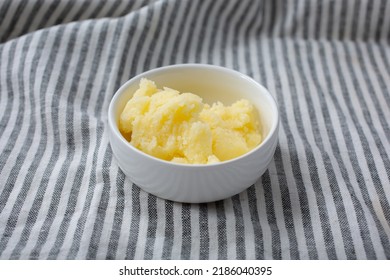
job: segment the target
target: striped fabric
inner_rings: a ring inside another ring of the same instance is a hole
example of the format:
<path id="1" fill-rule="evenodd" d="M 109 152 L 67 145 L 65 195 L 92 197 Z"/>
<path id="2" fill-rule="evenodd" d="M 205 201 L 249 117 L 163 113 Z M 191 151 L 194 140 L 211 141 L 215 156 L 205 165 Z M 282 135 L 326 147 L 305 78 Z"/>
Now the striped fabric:
<path id="1" fill-rule="evenodd" d="M 382 0 L 321 1 L 247 0 L 187 0 L 79 1 L 1 0 L 0 5 L 0 259 L 390 259 L 390 1 Z M 205 204 L 184 204 L 163 200 L 142 191 L 122 173 L 112 155 L 107 135 L 107 112 L 110 99 L 121 84 L 137 74 L 159 66 L 189 62 L 221 65 L 247 74 L 267 87 L 278 101 L 281 117 L 279 140 L 274 159 L 265 174 L 247 190 L 226 200 Z"/>

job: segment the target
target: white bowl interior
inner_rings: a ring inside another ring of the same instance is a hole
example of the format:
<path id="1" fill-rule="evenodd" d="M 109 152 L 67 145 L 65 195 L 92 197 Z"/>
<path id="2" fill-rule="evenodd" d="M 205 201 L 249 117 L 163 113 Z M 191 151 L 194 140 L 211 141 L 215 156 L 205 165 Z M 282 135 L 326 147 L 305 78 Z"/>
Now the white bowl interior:
<path id="1" fill-rule="evenodd" d="M 118 95 L 112 112 L 116 123 L 127 102 L 132 96 L 139 86 L 139 82 L 142 77 L 147 78 L 155 82 L 158 88 L 168 87 L 183 92 L 190 92 L 198 95 L 203 98 L 203 101 L 210 104 L 219 101 L 225 105 L 229 105 L 238 100 L 243 98 L 247 99 L 257 108 L 262 126 L 263 141 L 277 125 L 277 108 L 273 99 L 266 89 L 250 78 L 235 71 L 220 67 L 204 65 L 185 65 L 170 67 L 165 67 L 163 71 L 159 68 L 145 73 L 130 80 L 119 89 L 118 93 L 123 92 L 123 94 Z"/>

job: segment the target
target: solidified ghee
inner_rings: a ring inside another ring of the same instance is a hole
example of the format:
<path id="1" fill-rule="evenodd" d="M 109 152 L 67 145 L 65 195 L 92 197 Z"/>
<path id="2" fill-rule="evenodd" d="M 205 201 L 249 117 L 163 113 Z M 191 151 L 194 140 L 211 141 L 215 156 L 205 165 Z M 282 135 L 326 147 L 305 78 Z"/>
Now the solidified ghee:
<path id="1" fill-rule="evenodd" d="M 261 143 L 262 139 L 260 131 L 260 124 L 254 107 L 248 100 L 242 99 L 229 106 L 225 106 L 219 102 L 210 105 L 204 104 L 199 96 L 191 93 L 182 93 L 170 88 L 158 89 L 153 81 L 142 79 L 138 89 L 127 103 L 119 118 L 119 129 L 122 134 L 133 146 L 150 155 L 165 160 L 179 163 L 198 164 L 208 164 L 228 160 L 243 155 Z"/>

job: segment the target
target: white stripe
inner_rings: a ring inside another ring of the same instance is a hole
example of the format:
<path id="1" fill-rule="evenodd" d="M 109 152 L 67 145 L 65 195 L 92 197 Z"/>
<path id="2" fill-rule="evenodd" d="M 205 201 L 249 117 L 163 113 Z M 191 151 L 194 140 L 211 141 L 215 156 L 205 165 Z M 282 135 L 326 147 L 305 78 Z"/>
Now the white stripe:
<path id="1" fill-rule="evenodd" d="M 172 17 L 173 16 L 174 17 L 174 21 L 171 28 L 172 28 L 168 39 L 164 42 L 162 43 L 166 44 L 166 47 L 165 54 L 161 54 L 163 55 L 163 65 L 167 65 L 170 64 L 170 58 L 172 57 L 174 48 L 176 34 L 179 34 L 182 30 L 182 26 L 180 25 L 181 17 L 180 15 L 185 16 L 187 15 L 184 15 L 185 9 L 186 8 L 185 1 L 179 1 L 179 5 L 177 11 L 175 11 L 171 12 L 169 8 L 166 14 Z"/>
<path id="2" fill-rule="evenodd" d="M 116 255 L 116 259 L 125 259 L 126 255 L 126 251 L 129 239 L 131 238 L 130 233 L 131 221 L 131 217 L 134 215 L 139 215 L 135 213 L 133 213 L 132 208 L 129 202 L 131 202 L 132 196 L 132 184 L 129 179 L 125 176 L 124 187 L 123 185 L 124 191 L 124 201 L 125 203 L 123 211 L 123 216 L 120 236 L 118 242 L 117 252 Z M 116 165 L 115 164 L 115 169 L 117 169 Z"/>
<path id="3" fill-rule="evenodd" d="M 313 150 L 317 152 L 316 161 L 320 166 L 319 171 L 320 179 L 324 192 L 326 207 L 328 211 L 329 222 L 334 225 L 331 229 L 334 236 L 335 246 L 338 258 L 344 259 L 346 258 L 341 231 L 339 223 L 335 222 L 332 218 L 337 216 L 336 206 L 332 200 L 331 202 L 328 198 L 332 197 L 332 192 L 329 186 L 330 182 L 328 180 L 327 176 L 321 177 L 321 174 L 325 174 L 325 168 L 323 160 L 318 160 L 321 156 L 321 152 L 315 145 Z M 311 94 L 313 105 L 318 110 L 315 110 L 317 121 L 323 142 L 324 151 L 329 151 L 328 155 L 330 158 L 332 163 L 338 162 L 333 153 L 333 147 L 329 140 L 329 135 L 320 108 L 325 105 L 317 98 L 319 94 Z M 324 86 L 323 90 L 325 94 L 327 93 L 326 82 L 323 75 L 320 75 L 322 69 L 318 67 L 322 64 L 318 61 L 314 61 L 315 70 L 318 75 L 319 83 Z M 342 196 L 343 203 L 347 205 L 353 205 L 347 189 L 343 187 L 343 184 L 339 184 L 338 188 Z M 336 110 L 330 103 L 326 103 L 332 123 L 332 127 L 336 127 L 335 121 L 338 121 L 338 118 L 333 118 L 336 114 L 332 113 Z M 344 182 L 338 165 L 332 164 L 331 167 L 334 171 L 337 182 Z M 347 215 L 349 226 L 353 225 L 356 221 L 355 211 L 348 211 Z M 314 135 L 309 133 L 313 129 L 305 128 L 310 143 L 315 143 Z M 308 64 L 304 63 L 302 64 L 306 71 L 303 75 L 307 76 L 312 70 L 308 68 Z M 315 58 L 319 57 L 318 50 L 313 43 L 312 45 L 314 53 L 312 57 Z M 306 51 L 301 51 L 302 61 L 308 61 L 307 55 Z M 317 89 L 309 82 L 310 92 L 317 92 Z M 357 237 L 353 234 L 357 232 L 352 230 L 353 243 L 356 244 Z M 309 115 L 305 115 L 302 119 L 310 119 Z M 309 108 L 308 104 L 306 104 L 300 108 Z M 325 96 L 325 102 L 330 100 Z M 302 113 L 307 113 L 305 109 Z M 299 92 L 304 89 L 298 89 Z"/>
<path id="4" fill-rule="evenodd" d="M 216 65 L 221 65 L 221 61 L 220 57 L 221 53 L 226 47 L 227 46 L 222 45 L 222 32 L 217 32 L 216 37 L 214 42 L 215 42 L 213 50 L 213 63 Z M 218 23 L 217 30 L 223 30 L 223 26 L 228 22 L 227 16 L 234 4 L 234 2 L 233 1 L 229 1 L 227 6 L 226 6 L 222 12 L 222 15 L 220 15 L 220 20 Z"/>
<path id="5" fill-rule="evenodd" d="M 0 76 L 0 101 L 1 99 L 0 106 L 0 122 L 5 116 L 5 112 L 7 108 L 7 105 L 11 96 L 11 95 L 7 86 L 7 72 L 10 68 L 10 64 L 8 63 L 8 59 L 10 55 L 11 48 L 11 44 L 9 43 L 7 44 L 3 44 L 1 50 L 0 66 L 0 70 L 2 74 Z M 0 151 L 2 151 L 3 145 L 7 142 L 5 141 L 0 141 Z M 4 124 L 6 125 L 5 129 L 7 129 L 8 125 Z M 11 112 L 13 111 L 15 110 L 11 110 Z M 1 137 L 0 140 L 2 139 Z"/>
<path id="6" fill-rule="evenodd" d="M 288 234 L 285 224 L 285 221 L 283 211 L 277 211 L 277 209 L 283 209 L 281 194 L 281 187 L 273 187 L 272 191 L 275 213 L 280 235 L 281 244 L 282 248 L 290 248 Z M 265 69 L 267 77 L 264 82 L 271 94 L 277 99 L 274 81 L 276 81 L 271 76 L 273 72 L 268 70 L 272 68 L 269 59 L 269 52 L 266 52 L 266 47 L 268 51 L 269 39 L 263 38 L 260 44 L 260 51 L 261 59 L 258 57 L 261 67 Z M 262 225 L 266 232 L 264 235 L 264 256 L 267 260 L 272 258 L 272 238 L 271 229 L 268 222 Z M 269 170 L 270 175 L 271 186 L 279 186 L 277 171 L 272 161 Z M 279 141 L 280 148 L 288 146 L 284 133 L 284 129 L 282 120 L 280 124 Z M 264 191 L 261 187 L 259 192 L 261 204 L 265 206 L 264 195 Z M 263 220 L 260 215 L 260 221 L 267 221 L 267 216 L 265 207 L 261 207 L 265 210 L 260 211 L 264 216 Z M 282 257 L 290 256 L 290 252 L 282 249 Z M 297 210 L 294 208 L 293 201 L 290 196 L 293 213 L 300 211 L 298 206 Z M 295 222 L 295 231 L 297 234 L 297 225 Z M 264 26 L 262 30 L 266 30 L 266 26 Z M 263 22 L 267 23 L 268 19 Z"/>
<path id="7" fill-rule="evenodd" d="M 200 61 L 195 62 L 208 63 L 208 58 L 211 41 L 212 33 L 213 31 L 211 27 L 215 26 L 216 22 L 216 19 L 219 12 L 223 3 L 223 1 L 215 1 L 213 6 L 211 12 L 209 13 L 207 26 L 204 26 L 204 37 L 201 46 L 199 55 Z"/>
<path id="8" fill-rule="evenodd" d="M 179 203 L 174 203 L 173 208 L 173 220 L 174 224 L 173 229 L 173 239 L 171 251 L 171 258 L 174 259 L 180 259 L 181 255 L 182 243 L 182 236 L 183 232 L 182 223 L 182 212 L 181 204 Z"/>
<path id="9" fill-rule="evenodd" d="M 18 65 L 13 63 L 20 59 L 18 54 L 23 44 L 23 40 L 18 40 L 15 47 L 14 58 L 10 61 L 13 65 L 12 66 L 12 70 L 7 67 L 10 74 L 6 73 L 4 74 L 6 91 L 9 94 L 11 91 L 13 96 L 14 101 L 13 102 L 12 109 L 10 112 L 10 116 L 2 135 L 0 139 L 0 143 L 5 146 L 13 131 L 15 127 L 17 121 L 17 117 L 18 109 L 22 106 L 20 98 L 20 93 L 16 90 L 18 86 L 18 80 L 13 78 L 18 76 Z M 11 165 L 6 163 L 1 176 L 5 175 L 4 170 Z M 8 75 L 10 78 L 10 84 L 11 88 L 8 88 Z M 15 158 L 15 153 L 11 151 L 10 157 L 14 156 Z M 17 146 L 15 142 L 14 148 L 18 149 L 21 145 Z M 9 55 L 11 50 L 10 48 L 8 53 Z M 6 178 L 9 176 L 5 176 L 2 178 Z M 23 103 L 27 103 L 24 100 Z M 14 160 L 10 161 L 14 163 Z M 6 61 L 8 62 L 8 58 Z"/>
<path id="10" fill-rule="evenodd" d="M 195 25 L 192 29 L 193 29 L 192 38 L 187 39 L 190 41 L 189 47 L 190 45 L 189 58 L 189 62 L 193 62 L 192 63 L 196 62 L 197 43 L 201 40 L 202 41 L 202 45 L 207 45 L 206 42 L 207 38 L 208 37 L 204 36 L 201 37 L 201 35 L 200 31 L 202 27 L 204 27 L 206 20 L 206 16 L 207 10 L 209 7 L 208 2 L 211 2 L 209 1 L 205 1 L 207 2 L 203 2 L 196 16 Z"/>
<path id="11" fill-rule="evenodd" d="M 383 12 L 384 20 L 382 27 L 381 25 L 380 44 L 381 42 L 384 46 L 388 46 L 389 35 L 390 31 L 390 19 L 388 15 L 390 14 L 390 3 L 389 1 L 385 1 L 385 12 Z"/>
<path id="12" fill-rule="evenodd" d="M 183 17 L 187 17 L 184 23 L 184 26 L 181 26 L 179 30 L 180 30 L 176 35 L 180 37 L 180 40 L 178 49 L 176 55 L 175 53 L 171 54 L 176 58 L 176 63 L 185 62 L 184 59 L 184 55 L 186 51 L 186 42 L 191 39 L 189 38 L 190 30 L 188 29 L 192 28 L 191 23 L 193 18 L 197 16 L 198 11 L 195 9 L 197 5 L 196 6 L 197 3 L 193 2 L 196 4 L 192 4 L 190 8 L 189 13 L 186 15 L 182 14 L 180 23 L 181 22 Z M 190 45 L 190 50 L 191 50 L 192 45 L 191 47 Z M 191 53 L 190 51 L 188 52 Z"/>
<path id="13" fill-rule="evenodd" d="M 64 186 L 64 191 L 59 202 L 57 215 L 56 218 L 59 226 L 61 222 L 61 218 L 65 217 L 65 212 L 72 184 L 76 172 L 75 159 L 80 158 L 81 154 L 76 151 L 75 153 L 75 157 L 72 162 Z M 58 120 L 59 134 L 60 139 L 66 139 L 66 130 L 61 128 L 69 127 L 66 117 L 66 110 L 62 104 L 62 102 L 67 102 L 67 96 L 69 93 L 72 79 L 71 76 L 67 75 L 70 80 L 64 83 L 64 87 L 61 93 L 57 93 L 60 98 L 59 105 L 59 118 Z M 54 65 L 60 65 L 64 59 L 65 50 L 69 42 L 72 31 L 73 24 L 71 24 L 66 26 L 66 28 L 61 39 L 59 54 L 56 58 Z M 58 228 L 56 226 L 52 226 L 46 243 L 41 252 L 49 253 L 50 250 L 57 236 L 57 232 Z M 61 73 L 60 68 L 54 66 L 47 91 L 50 92 L 54 92 L 56 87 L 57 82 Z M 60 170 L 65 162 L 66 155 L 68 147 L 65 140 L 62 151 L 59 158 L 64 160 L 61 160 L 56 165 L 51 178 L 56 174 L 57 170 Z M 76 46 L 82 43 L 81 37 L 83 36 L 83 31 L 86 26 L 81 25 L 80 29 L 76 35 Z M 80 53 L 74 51 L 69 62 L 78 60 Z M 51 202 L 50 194 L 46 192 L 45 197 Z M 46 218 L 48 208 L 45 212 L 41 212 L 44 217 Z M 72 71 L 72 64 L 68 70 Z M 47 115 L 51 117 L 51 112 Z M 55 220 L 53 225 L 56 225 Z M 64 50 L 60 51 L 62 47 Z M 76 138 L 76 131 L 75 133 L 75 140 Z"/>
<path id="14" fill-rule="evenodd" d="M 89 135 L 88 142 L 89 140 L 89 147 L 94 147 L 96 149 L 88 148 L 87 159 L 84 175 L 86 179 L 86 185 L 81 185 L 80 188 L 79 198 L 76 209 L 80 209 L 80 216 L 75 213 L 74 217 L 77 222 L 79 220 L 84 211 L 85 204 L 87 203 L 87 197 L 91 176 L 95 176 L 96 182 L 96 186 L 93 197 L 91 199 L 91 208 L 98 205 L 103 185 L 101 183 L 101 188 L 98 188 L 100 182 L 102 182 L 102 173 L 96 170 L 96 174 L 92 174 L 92 164 L 94 160 L 94 155 L 97 151 L 97 158 L 96 163 L 103 163 L 104 152 L 98 152 L 102 149 L 101 147 L 107 145 L 106 138 L 103 138 L 100 146 L 98 148 L 96 136 L 98 123 L 93 117 L 92 111 L 90 114 L 88 127 Z M 104 77 L 105 69 L 107 65 L 108 53 L 102 52 L 98 68 L 94 72 L 93 86 L 91 90 L 91 96 L 88 103 L 89 108 L 94 108 L 97 100 L 91 98 L 94 97 L 98 97 L 99 89 L 103 88 Z M 85 138 L 81 129 L 80 124 L 77 124 L 77 120 L 81 120 L 83 112 L 76 110 L 75 109 L 73 118 L 75 121 L 75 128 L 74 132 L 75 139 L 81 139 Z M 81 242 L 89 242 L 92 232 L 95 219 L 87 219 L 81 239 Z M 99 21 L 94 27 L 96 31 L 92 34 L 100 34 L 105 21 Z M 110 38 L 113 34 L 108 28 L 107 35 L 105 39 L 105 44 L 110 44 L 111 42 Z M 87 66 L 84 70 L 88 72 L 88 77 L 91 73 Z M 73 239 L 66 242 L 68 244 L 72 244 Z M 78 102 L 75 99 L 75 104 L 82 103 L 82 100 Z M 98 42 L 97 42 L 91 46 L 98 46 Z M 83 94 L 79 94 L 80 98 L 82 99 Z M 109 26 L 114 29 L 114 24 Z M 104 50 L 104 46 L 100 47 Z M 96 49 L 93 53 L 97 53 Z M 85 65 L 89 65 L 87 61 Z M 101 81 L 99 83 L 95 81 Z M 78 257 L 82 257 L 79 254 Z"/>
<path id="15" fill-rule="evenodd" d="M 191 205 L 190 211 L 191 221 L 191 251 L 190 256 L 189 254 L 190 259 L 199 259 L 200 251 L 200 230 L 199 223 L 200 225 L 199 216 L 199 205 L 197 204 L 193 204 L 195 205 Z"/>
<path id="16" fill-rule="evenodd" d="M 345 113 L 346 119 L 352 139 L 354 139 L 354 143 L 348 143 L 348 145 L 353 144 L 358 159 L 364 159 L 359 162 L 363 177 L 368 191 L 370 188 L 370 184 L 372 187 L 372 181 L 370 172 L 367 163 L 362 154 L 363 150 L 359 135 L 349 113 L 341 93 L 342 93 L 342 89 L 338 79 L 334 79 L 333 82 L 334 88 L 336 93 L 340 93 L 335 95 L 338 99 L 338 103 L 344 113 Z M 347 165 L 347 169 L 350 171 L 349 175 L 352 180 L 356 181 L 356 184 L 352 184 L 352 186 L 356 186 L 356 192 L 355 194 L 359 196 L 363 207 L 363 210 L 367 211 L 365 215 L 367 219 L 371 219 L 371 215 L 366 207 L 364 207 L 365 204 L 363 199 L 360 195 L 361 191 L 358 187 L 357 179 L 351 165 L 349 161 L 344 161 Z M 336 67 L 334 66 L 332 57 L 331 53 L 333 48 L 333 52 L 338 50 L 334 47 L 331 49 L 330 45 L 324 44 L 325 50 L 329 64 L 330 72 L 337 73 Z M 348 151 L 349 149 L 345 140 L 338 142 L 343 145 L 340 146 L 340 150 Z M 345 81 L 347 85 L 350 84 L 344 74 Z M 351 229 L 351 233 L 355 233 L 352 227 Z M 362 247 L 356 249 L 360 252 Z M 362 244 L 358 243 L 356 244 L 362 246 Z M 343 73 L 346 73 L 344 69 Z M 352 92 L 350 89 L 348 92 Z M 341 135 L 339 133 L 335 135 Z M 358 228 L 356 224 L 356 229 Z M 351 223 L 351 227 L 353 226 Z"/>
<path id="17" fill-rule="evenodd" d="M 354 112 L 360 120 L 360 126 L 366 136 L 368 143 L 375 143 L 375 139 L 373 138 L 366 119 L 364 116 L 359 100 L 359 96 L 351 94 L 356 92 L 353 86 L 355 82 L 352 77 L 347 68 L 346 64 L 341 64 L 342 68 L 344 66 L 345 75 L 348 88 L 353 90 L 348 90 L 351 95 L 350 101 L 353 104 Z M 384 164 L 382 160 L 380 160 L 382 157 L 378 149 L 377 145 L 371 145 L 370 150 L 372 154 L 375 159 L 376 167 L 378 174 L 383 174 L 384 170 Z M 388 182 L 386 176 L 383 176 L 383 178 L 380 178 L 384 187 Z M 340 52 L 345 56 L 346 49 L 339 47 Z M 368 109 L 374 113 L 375 109 L 369 107 L 370 104 L 365 103 L 369 106 L 363 109 Z M 354 59 L 354 54 L 350 52 L 351 59 Z M 357 73 L 355 69 L 355 75 L 357 75 Z M 358 81 L 362 79 L 357 79 Z M 359 68 L 355 67 L 354 69 Z M 384 182 L 381 180 L 385 180 Z"/>
<path id="18" fill-rule="evenodd" d="M 283 209 L 281 189 L 279 185 L 278 176 L 278 171 L 275 165 L 275 161 L 271 161 L 268 171 L 270 176 L 270 181 L 272 192 L 273 207 L 274 207 L 276 223 L 279 231 L 281 251 L 281 259 L 291 259 L 290 252 L 290 244 L 288 232 L 286 227 L 285 218 L 283 211 L 277 211 Z M 264 259 L 273 259 L 272 238 L 272 231 L 268 220 L 267 209 L 266 211 L 265 191 L 263 185 L 259 183 L 256 184 L 258 195 L 259 201 L 258 199 L 259 218 L 261 226 L 263 230 Z"/>
<path id="19" fill-rule="evenodd" d="M 369 27 L 368 31 L 369 41 L 371 41 L 375 38 L 377 30 L 376 30 L 381 12 L 383 12 L 380 4 L 381 4 L 382 1 L 371 1 L 372 5 L 371 17 L 370 20 Z M 385 19 L 385 14 L 383 14 L 383 15 Z"/>
<path id="20" fill-rule="evenodd" d="M 241 71 L 245 73 L 245 72 L 249 72 L 248 67 L 245 63 L 245 56 L 248 51 L 249 46 L 246 45 L 245 39 L 246 31 L 249 26 L 251 22 L 256 16 L 259 10 L 259 3 L 261 2 L 257 2 L 258 5 L 254 7 L 250 7 L 249 13 L 246 14 L 240 13 L 240 16 L 244 16 L 244 22 L 243 22 L 241 27 L 235 35 L 237 37 L 237 55 L 238 65 L 239 69 L 243 69 Z M 248 7 L 249 6 L 244 7 L 247 9 Z"/>
<path id="21" fill-rule="evenodd" d="M 328 205 L 326 197 L 331 196 L 331 190 L 324 186 L 329 186 L 329 181 L 324 163 L 321 155 L 321 151 L 317 145 L 314 136 L 311 132 L 313 131 L 312 125 L 312 121 L 305 121 L 302 125 L 295 122 L 294 113 L 298 108 L 294 108 L 291 94 L 288 94 L 289 90 L 286 80 L 285 83 L 286 85 L 282 92 L 286 92 L 285 97 L 285 107 L 290 121 L 290 128 L 292 132 L 298 132 L 298 126 L 303 126 L 305 136 L 310 144 L 312 144 L 310 148 L 314 155 L 316 166 L 316 170 L 319 180 L 323 183 L 322 194 L 325 198 L 325 206 L 326 216 L 328 216 L 330 221 L 331 214 L 335 212 L 332 208 L 334 204 Z M 305 143 L 301 141 L 301 137 L 295 137 L 297 149 L 299 154 L 301 166 L 302 177 L 305 184 L 309 204 L 311 221 L 314 236 L 317 247 L 325 249 L 325 241 L 323 235 L 319 210 L 317 203 L 318 202 L 317 195 L 311 181 L 310 169 L 305 151 Z M 297 99 L 299 106 L 299 110 L 302 120 L 312 120 L 307 110 L 309 107 L 304 96 L 304 90 L 301 78 L 297 73 L 302 70 L 298 68 L 294 69 L 294 65 L 297 65 L 297 59 L 294 54 L 293 45 L 287 43 L 287 54 L 292 62 L 291 65 L 292 69 L 291 73 L 284 72 L 285 67 L 280 67 L 281 77 L 287 77 L 287 75 L 293 75 L 297 94 L 301 94 L 302 98 Z M 325 123 L 320 116 L 316 115 L 317 120 L 320 132 L 327 129 L 320 126 Z M 325 250 L 318 250 L 318 256 L 321 260 L 327 257 Z M 320 104 L 315 107 L 317 94 L 312 94 L 311 97 L 315 108 L 321 108 Z M 302 59 L 302 67 L 307 69 L 306 59 Z M 282 52 L 279 41 L 275 41 L 279 51 Z M 316 88 L 312 86 L 309 92 L 316 92 Z M 283 65 L 283 61 L 279 61 L 278 65 Z M 315 111 L 320 114 L 320 109 Z M 304 73 L 300 74 L 306 76 L 308 75 Z M 303 47 L 303 41 L 300 45 Z M 314 84 L 309 83 L 309 86 Z M 326 255 L 321 255 L 322 252 Z M 310 71 L 305 72 L 310 73 Z"/>
<path id="22" fill-rule="evenodd" d="M 373 123 L 376 129 L 376 131 L 384 146 L 390 146 L 390 139 L 386 137 L 385 128 L 389 131 L 389 123 L 385 122 L 387 127 L 383 127 L 382 123 L 379 121 L 381 117 L 378 112 L 378 108 L 381 110 L 385 117 L 384 120 L 389 120 L 390 116 L 389 107 L 388 107 L 384 96 L 381 87 L 379 86 L 378 75 L 373 75 L 376 71 L 371 62 L 368 55 L 367 44 L 362 44 L 361 42 L 357 42 L 355 46 L 351 46 L 348 50 L 354 53 L 359 49 L 362 55 L 362 62 L 358 62 L 360 67 L 356 67 L 356 75 L 361 85 L 360 87 L 362 92 L 363 100 L 369 110 L 370 115 Z M 374 90 L 374 92 L 369 92 L 371 91 L 365 80 L 363 74 L 363 70 L 368 77 L 370 83 Z M 378 101 L 379 108 L 375 104 L 373 100 L 373 95 Z M 390 149 L 387 153 L 387 156 L 390 157 Z M 386 84 L 388 90 L 389 88 L 389 84 Z M 390 197 L 388 197 L 389 202 L 390 201 Z"/>
<path id="23" fill-rule="evenodd" d="M 1 30 L 0 28 L 2 36 L 3 36 L 9 31 L 10 27 L 14 27 L 11 24 L 12 20 L 19 5 L 18 4 L 20 3 L 16 2 L 17 3 L 10 1 L 9 7 L 7 12 L 1 24 L 2 28 L 4 25 L 4 30 Z M 3 41 L 4 39 L 8 40 L 11 38 L 7 37 L 9 38 L 2 38 L 0 37 Z"/>
<path id="24" fill-rule="evenodd" d="M 149 23 L 148 22 L 149 29 L 142 43 L 142 46 L 140 52 L 135 54 L 138 60 L 137 67 L 137 73 L 140 73 L 147 70 L 144 66 L 145 65 L 146 57 L 150 55 L 151 56 L 156 56 L 156 53 L 151 54 L 151 43 L 153 39 L 155 36 L 159 36 L 160 34 L 159 29 L 160 31 L 161 26 L 158 26 L 159 20 L 162 15 L 161 14 L 161 5 L 156 5 L 150 8 L 151 11 L 153 11 L 153 14 Z M 158 50 L 156 47 L 154 51 Z M 148 66 L 152 68 L 153 65 Z M 145 17 L 147 17 L 146 14 Z M 137 44 L 139 43 L 138 41 Z"/>
<path id="25" fill-rule="evenodd" d="M 234 43 L 234 36 L 236 36 L 239 34 L 235 34 L 235 28 L 234 28 L 239 22 L 240 17 L 243 13 L 246 6 L 242 5 L 240 5 L 238 9 L 235 12 L 233 17 L 227 21 L 229 33 L 228 31 L 226 41 L 226 46 L 224 46 L 223 50 L 225 54 L 226 63 L 226 67 L 234 69 L 235 67 L 233 60 L 233 52 L 235 48 L 239 48 L 239 46 L 235 46 Z M 238 54 L 239 49 L 236 49 L 236 50 Z"/>
<path id="26" fill-rule="evenodd" d="M 163 41 L 166 35 L 166 34 L 169 30 L 168 25 L 168 21 L 169 21 L 171 17 L 175 16 L 176 11 L 174 9 L 174 5 L 167 5 L 166 9 L 164 14 L 161 14 L 158 16 L 163 17 L 162 24 L 161 26 L 156 26 L 156 30 L 157 34 L 154 34 L 153 38 L 157 36 L 157 39 L 155 43 L 155 48 L 150 61 L 150 67 L 153 68 L 157 66 L 158 60 L 160 56 L 166 56 L 166 54 L 167 53 L 162 53 L 163 46 L 165 46 L 168 42 Z M 156 17 L 156 22 L 158 22 L 157 18 Z M 166 48 L 165 52 L 168 50 Z"/>
<path id="27" fill-rule="evenodd" d="M 323 182 L 325 187 L 329 185 L 328 177 L 325 174 L 327 173 L 321 157 L 321 152 L 315 144 L 314 135 L 309 133 L 313 130 L 311 126 L 312 125 L 311 118 L 307 110 L 309 107 L 304 97 L 304 89 L 297 74 L 298 73 L 298 69 L 293 70 L 292 73 L 285 73 L 285 67 L 279 67 L 282 85 L 282 92 L 285 93 L 285 108 L 290 121 L 290 128 L 293 133 L 298 131 L 298 126 L 304 125 L 305 135 L 309 142 L 314 144 L 310 148 L 314 155 L 319 178 L 320 182 Z M 295 143 L 299 156 L 301 166 L 302 178 L 306 188 L 306 192 L 309 205 L 311 222 L 316 245 L 320 248 L 325 248 L 325 242 L 323 238 L 323 234 L 320 222 L 320 215 L 317 203 L 317 198 L 315 190 L 311 185 L 312 185 L 309 166 L 305 151 L 305 144 L 301 139 L 301 137 L 295 137 Z M 294 75 L 295 84 L 298 97 L 297 101 L 300 103 L 298 108 L 295 108 L 291 98 L 291 94 L 288 94 L 289 90 L 288 81 L 281 78 L 287 79 L 287 75 Z M 296 110 L 298 109 L 304 123 L 305 124 L 297 124 L 292 116 L 294 116 Z M 288 43 L 290 60 L 296 57 L 291 45 Z M 326 252 L 319 249 L 318 253 L 318 257 L 322 259 L 326 258 Z M 278 53 L 284 52 L 281 48 L 279 40 L 275 40 L 275 43 Z M 326 194 L 331 192 L 329 189 L 323 188 L 323 194 L 326 199 Z M 327 211 L 326 215 L 328 215 L 329 209 L 329 205 L 327 205 L 325 199 L 325 210 Z M 283 65 L 284 61 L 278 61 L 278 65 Z M 311 92 L 315 92 L 315 88 L 311 87 Z M 302 63 L 305 68 L 306 64 Z M 302 61 L 306 61 L 308 60 L 302 59 Z M 313 94 L 313 98 L 317 95 Z M 297 63 L 292 64 L 297 66 Z M 325 255 L 321 255 L 323 252 Z"/>

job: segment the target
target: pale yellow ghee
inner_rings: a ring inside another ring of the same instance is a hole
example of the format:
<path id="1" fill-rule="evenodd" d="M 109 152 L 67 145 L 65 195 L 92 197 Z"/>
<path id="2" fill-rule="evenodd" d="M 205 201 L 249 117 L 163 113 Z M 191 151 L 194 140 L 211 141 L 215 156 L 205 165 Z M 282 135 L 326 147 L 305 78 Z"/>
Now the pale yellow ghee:
<path id="1" fill-rule="evenodd" d="M 182 93 L 170 88 L 158 89 L 153 81 L 142 79 L 138 89 L 127 103 L 119 118 L 119 129 L 122 134 L 133 146 L 146 153 L 157 158 L 178 163 L 195 164 L 206 164 L 229 160 L 245 154 L 261 143 L 260 122 L 255 108 L 248 100 L 242 99 L 229 106 L 225 106 L 219 102 L 209 105 L 204 103 L 200 97 L 191 93 Z"/>

